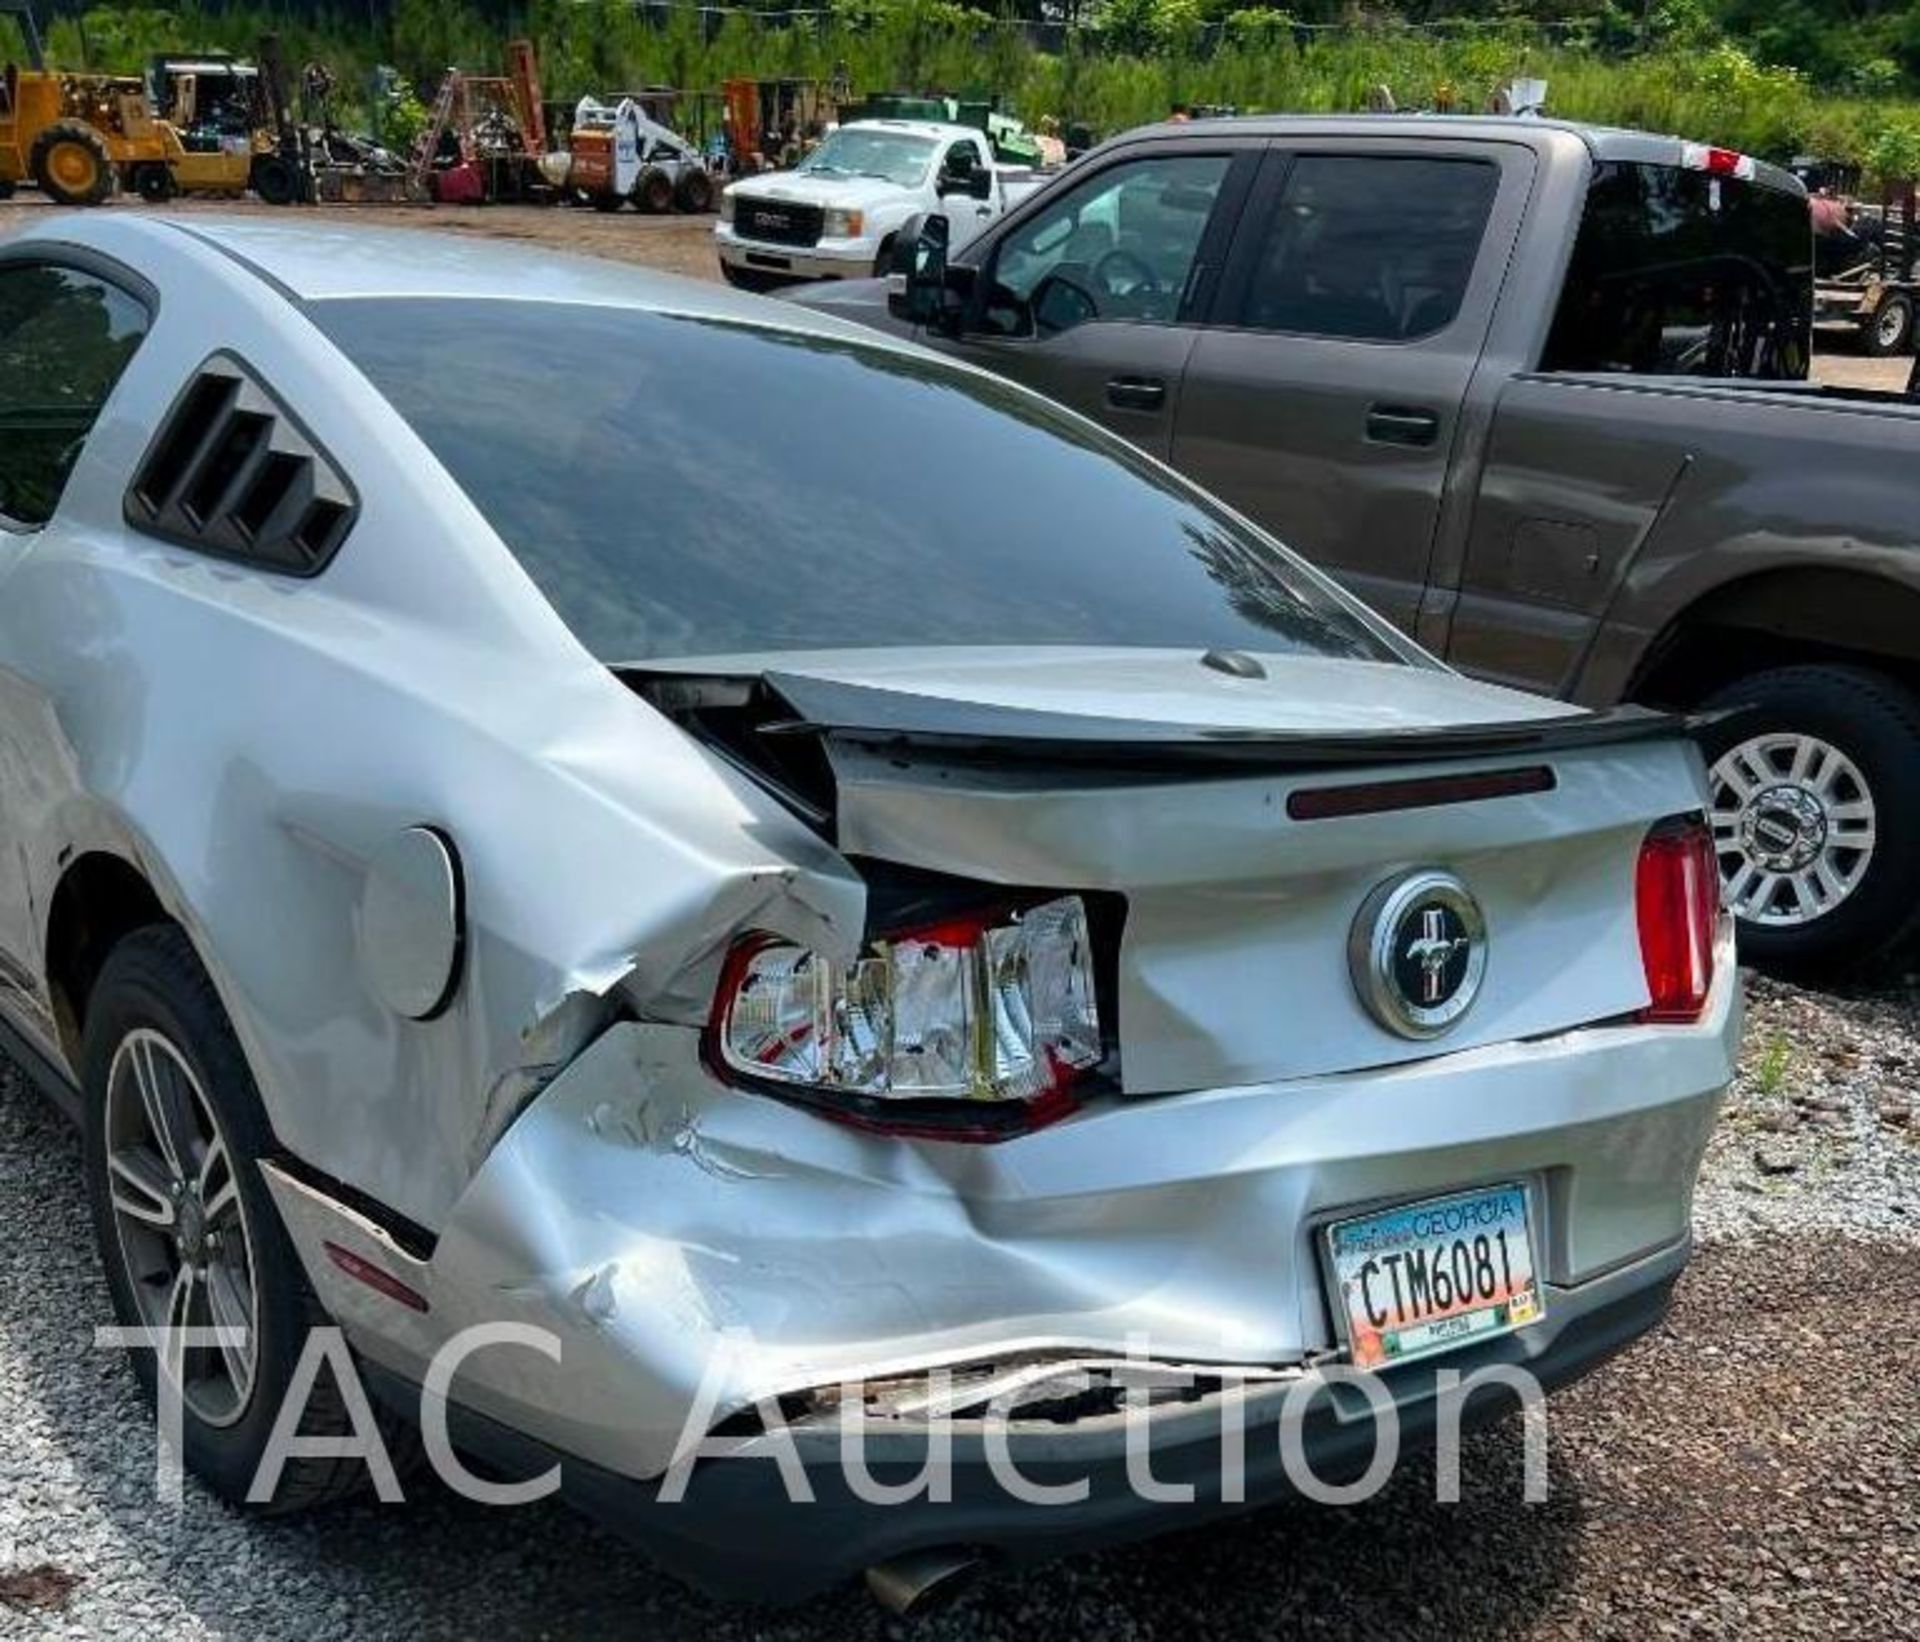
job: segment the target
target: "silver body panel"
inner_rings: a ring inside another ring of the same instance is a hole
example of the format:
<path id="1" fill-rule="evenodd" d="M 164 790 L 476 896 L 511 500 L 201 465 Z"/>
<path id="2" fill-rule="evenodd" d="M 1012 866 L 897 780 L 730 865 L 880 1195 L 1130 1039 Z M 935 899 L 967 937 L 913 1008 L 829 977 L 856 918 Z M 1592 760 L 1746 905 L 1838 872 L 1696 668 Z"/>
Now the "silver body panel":
<path id="1" fill-rule="evenodd" d="M 841 753 L 839 849 L 664 717 L 580 647 L 417 437 L 288 300 L 288 294 L 524 294 L 527 260 L 423 235 L 169 225 L 115 214 L 54 221 L 0 255 L 87 249 L 137 267 L 161 294 L 153 328 L 95 430 L 52 525 L 0 539 L 0 951 L 0 1009 L 54 1058 L 67 1059 L 46 982 L 46 910 L 72 862 L 101 851 L 137 868 L 192 937 L 234 1022 L 285 1152 L 434 1236 L 431 1255 L 406 1253 L 375 1219 L 277 1169 L 270 1184 L 321 1298 L 366 1355 L 409 1377 L 468 1322 L 530 1321 L 560 1338 L 559 1366 L 527 1351 L 479 1353 L 459 1384 L 476 1408 L 608 1468 L 646 1478 L 666 1465 L 713 1349 L 740 1333 L 715 1415 L 772 1392 L 1033 1349 L 1117 1353 L 1144 1333 L 1156 1354 L 1286 1368 L 1337 1348 L 1314 1260 L 1315 1227 L 1357 1205 L 1511 1179 L 1535 1190 L 1547 1282 L 1571 1296 L 1670 1272 L 1687 1239 L 1692 1181 L 1732 1062 L 1739 1011 L 1730 949 L 1704 1020 L 1686 1028 L 1631 1024 L 1646 995 L 1634 925 L 1633 862 L 1648 823 L 1701 804 L 1699 759 L 1675 740 L 1553 754 L 1554 792 L 1329 822 L 1287 823 L 1288 793 L 1356 772 L 1101 782 L 1042 771 L 951 773 Z M 848 853 L 1009 883 L 1119 889 L 1129 897 L 1119 1011 L 1126 1089 L 1049 1130 L 991 1147 L 876 1136 L 717 1081 L 699 1041 L 728 940 L 760 928 L 845 957 L 861 940 L 866 892 Z M 126 478 L 183 381 L 217 345 L 276 385 L 357 486 L 364 508 L 347 551 L 317 581 L 289 583 L 133 533 L 120 517 Z M 1274 731 L 1412 730 L 1569 717 L 1569 709 L 1467 682 L 1431 664 L 1279 664 L 1258 688 L 1143 658 L 1082 656 L 1083 679 L 964 654 L 815 668 L 928 698 Z M 1365 1015 L 1346 978 L 1346 929 L 1370 889 L 1393 870 L 1446 864 L 1482 897 L 1493 936 L 1485 992 L 1468 1024 L 1439 1044 L 1396 1039 Z M 437 947 L 400 972 L 361 960 L 359 912 L 397 837 L 421 826 L 457 841 L 467 894 L 464 973 L 449 1008 L 421 1022 L 395 1008 Z M 540 300 L 678 308 L 833 335 L 853 328 L 625 270 L 541 258 Z M 320 1250 L 330 1240 L 388 1269 L 430 1300 L 417 1314 L 346 1278 Z"/>

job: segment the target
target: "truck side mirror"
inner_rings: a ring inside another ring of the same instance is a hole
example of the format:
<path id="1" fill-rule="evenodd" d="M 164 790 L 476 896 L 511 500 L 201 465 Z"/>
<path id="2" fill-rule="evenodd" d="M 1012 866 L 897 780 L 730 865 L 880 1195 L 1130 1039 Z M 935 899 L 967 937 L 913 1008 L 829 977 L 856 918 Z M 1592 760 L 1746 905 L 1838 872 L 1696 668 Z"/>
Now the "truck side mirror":
<path id="1" fill-rule="evenodd" d="M 919 327 L 935 327 L 945 315 L 950 224 L 944 215 L 924 213 L 909 218 L 895 234 L 889 273 L 903 277 L 903 289 L 889 294 L 890 314 Z"/>
<path id="2" fill-rule="evenodd" d="M 977 156 L 971 149 L 959 148 L 944 163 L 935 181 L 935 194 L 941 198 L 957 195 L 982 200 L 991 199 L 993 183 L 991 169 L 980 164 Z"/>

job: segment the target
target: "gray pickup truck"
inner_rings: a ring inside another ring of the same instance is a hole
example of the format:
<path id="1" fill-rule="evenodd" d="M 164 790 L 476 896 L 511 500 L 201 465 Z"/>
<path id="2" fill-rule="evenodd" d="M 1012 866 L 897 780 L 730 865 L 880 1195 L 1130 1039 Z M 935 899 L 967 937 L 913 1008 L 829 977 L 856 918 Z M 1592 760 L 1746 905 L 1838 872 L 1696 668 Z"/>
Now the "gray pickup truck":
<path id="1" fill-rule="evenodd" d="M 1748 955 L 1784 965 L 1829 966 L 1877 954 L 1912 928 L 1920 911 L 1920 407 L 1909 398 L 1810 385 L 1811 235 L 1805 192 L 1791 175 L 1742 155 L 1679 140 L 1532 120 L 1342 117 L 1223 120 L 1145 128 L 1101 147 L 947 261 L 935 219 L 901 248 L 906 277 L 806 289 L 798 301 L 900 332 L 1026 383 L 1124 433 L 1329 569 L 1436 652 L 1466 671 L 1600 706 L 1630 700 L 1685 707 L 1746 706 L 1708 731 L 1720 865 Z"/>

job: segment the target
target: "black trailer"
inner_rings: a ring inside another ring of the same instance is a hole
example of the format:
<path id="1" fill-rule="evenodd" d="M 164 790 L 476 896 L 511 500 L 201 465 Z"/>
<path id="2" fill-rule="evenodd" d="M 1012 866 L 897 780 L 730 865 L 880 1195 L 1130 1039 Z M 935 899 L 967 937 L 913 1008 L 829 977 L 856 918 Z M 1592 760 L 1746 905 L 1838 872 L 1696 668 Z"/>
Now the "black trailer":
<path id="1" fill-rule="evenodd" d="M 1816 236 L 1816 325 L 1852 329 L 1865 353 L 1881 357 L 1912 352 L 1920 306 L 1920 241 L 1915 235 L 1916 186 L 1910 181 L 1884 186 L 1878 205 L 1854 208 L 1846 225 Z"/>

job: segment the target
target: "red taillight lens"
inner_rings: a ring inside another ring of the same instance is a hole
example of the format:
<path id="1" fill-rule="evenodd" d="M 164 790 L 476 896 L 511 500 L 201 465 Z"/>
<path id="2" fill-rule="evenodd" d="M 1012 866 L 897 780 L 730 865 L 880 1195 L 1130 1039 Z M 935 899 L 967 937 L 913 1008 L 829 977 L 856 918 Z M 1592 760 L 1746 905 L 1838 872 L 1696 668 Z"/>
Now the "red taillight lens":
<path id="1" fill-rule="evenodd" d="M 1714 947 L 1720 907 L 1718 865 L 1710 831 L 1700 818 L 1674 818 L 1656 825 L 1643 842 L 1636 871 L 1637 918 L 1649 1003 L 1641 1018 L 1652 1022 L 1683 1023 L 1698 1020 L 1706 1005 L 1714 977 Z"/>
<path id="2" fill-rule="evenodd" d="M 722 977 L 709 1033 L 709 1061 L 727 1078 L 800 1098 L 831 1116 L 896 1131 L 986 1140 L 1029 1130 L 1072 1110 L 1071 1088 L 1105 1056 L 1087 912 L 1080 897 L 1068 896 L 1004 913 L 943 919 L 876 940 L 855 960 L 842 964 L 779 937 L 753 933 L 736 944 Z"/>
<path id="3" fill-rule="evenodd" d="M 1751 180 L 1756 173 L 1756 163 L 1752 157 L 1733 150 L 1692 143 L 1683 145 L 1682 164 L 1689 169 L 1704 171 L 1715 176 L 1727 176 L 1742 180 Z"/>

